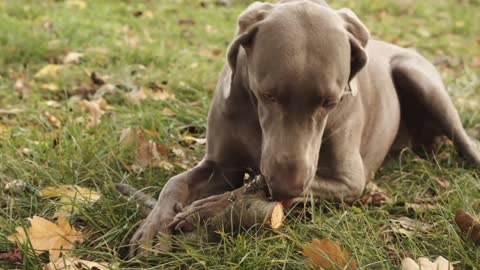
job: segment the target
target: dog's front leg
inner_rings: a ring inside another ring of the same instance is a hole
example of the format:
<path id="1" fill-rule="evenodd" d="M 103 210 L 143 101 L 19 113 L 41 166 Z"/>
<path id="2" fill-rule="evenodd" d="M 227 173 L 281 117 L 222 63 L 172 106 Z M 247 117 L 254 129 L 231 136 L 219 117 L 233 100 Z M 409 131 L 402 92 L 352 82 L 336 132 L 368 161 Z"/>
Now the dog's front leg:
<path id="1" fill-rule="evenodd" d="M 368 181 L 367 177 L 369 169 L 365 165 L 362 157 L 354 145 L 349 147 L 344 144 L 340 134 L 339 138 L 330 139 L 330 143 L 326 144 L 323 148 L 317 170 L 317 174 L 313 182 L 310 186 L 308 192 L 318 199 L 325 200 L 332 200 L 338 202 L 345 202 L 350 203 L 358 199 L 362 194 Z"/>
<path id="2" fill-rule="evenodd" d="M 171 223 L 176 214 L 181 211 L 183 207 L 196 200 L 215 194 L 221 193 L 226 190 L 236 188 L 239 184 L 229 181 L 235 181 L 237 174 L 242 174 L 239 172 L 223 172 L 213 161 L 203 161 L 198 165 L 190 170 L 175 176 L 167 181 L 159 196 L 158 202 L 152 211 L 138 229 L 131 239 L 129 256 L 131 257 L 146 254 L 145 246 L 151 246 L 157 233 L 170 235 L 171 231 L 167 225 Z M 165 244 L 158 244 L 155 248 L 159 250 L 169 250 L 169 245 Z"/>

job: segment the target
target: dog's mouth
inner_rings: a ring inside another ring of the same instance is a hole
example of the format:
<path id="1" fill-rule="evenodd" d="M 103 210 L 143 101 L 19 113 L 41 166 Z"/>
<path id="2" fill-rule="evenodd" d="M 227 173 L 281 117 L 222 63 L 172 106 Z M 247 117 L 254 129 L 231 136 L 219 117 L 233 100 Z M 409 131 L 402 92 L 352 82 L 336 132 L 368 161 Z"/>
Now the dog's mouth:
<path id="1" fill-rule="evenodd" d="M 263 175 L 258 175 L 256 178 L 256 183 L 259 185 L 263 185 L 263 190 L 268 200 L 273 200 L 271 187 L 266 179 Z M 282 206 L 286 209 L 290 208 L 292 207 L 294 203 L 294 199 L 289 199 L 281 201 Z"/>

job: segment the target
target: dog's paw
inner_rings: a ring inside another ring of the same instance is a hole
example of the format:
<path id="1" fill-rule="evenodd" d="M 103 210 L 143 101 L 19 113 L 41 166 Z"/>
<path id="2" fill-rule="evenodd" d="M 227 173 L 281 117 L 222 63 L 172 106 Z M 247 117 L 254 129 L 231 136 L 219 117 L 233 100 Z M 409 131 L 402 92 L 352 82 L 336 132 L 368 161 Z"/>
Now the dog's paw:
<path id="1" fill-rule="evenodd" d="M 168 226 L 169 229 L 176 230 L 184 232 L 189 232 L 195 230 L 196 226 L 204 222 L 218 214 L 223 212 L 232 202 L 231 193 L 224 193 L 226 194 L 215 195 L 204 199 L 198 200 L 183 209 L 183 211 L 179 213 L 175 216 L 173 220 Z"/>
<path id="2" fill-rule="evenodd" d="M 170 233 L 166 228 L 166 224 L 169 222 L 162 222 L 156 221 L 152 222 L 147 219 L 143 223 L 137 230 L 130 240 L 129 245 L 129 257 L 131 258 L 144 256 L 152 251 L 157 252 L 168 252 L 171 248 L 170 244 L 166 240 Z M 161 239 L 155 243 L 158 234 Z"/>

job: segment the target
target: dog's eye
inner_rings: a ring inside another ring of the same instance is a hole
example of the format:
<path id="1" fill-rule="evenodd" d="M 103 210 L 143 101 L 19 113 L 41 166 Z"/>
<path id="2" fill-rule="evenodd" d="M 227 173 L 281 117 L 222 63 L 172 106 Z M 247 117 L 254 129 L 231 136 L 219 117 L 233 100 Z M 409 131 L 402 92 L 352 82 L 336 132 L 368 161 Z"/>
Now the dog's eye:
<path id="1" fill-rule="evenodd" d="M 339 103 L 336 101 L 331 101 L 328 100 L 326 101 L 322 104 L 323 107 L 327 109 L 331 109 L 337 105 Z"/>
<path id="2" fill-rule="evenodd" d="M 272 102 L 274 102 L 276 100 L 275 97 L 271 94 L 267 92 L 265 92 L 261 94 L 262 98 L 267 101 Z"/>

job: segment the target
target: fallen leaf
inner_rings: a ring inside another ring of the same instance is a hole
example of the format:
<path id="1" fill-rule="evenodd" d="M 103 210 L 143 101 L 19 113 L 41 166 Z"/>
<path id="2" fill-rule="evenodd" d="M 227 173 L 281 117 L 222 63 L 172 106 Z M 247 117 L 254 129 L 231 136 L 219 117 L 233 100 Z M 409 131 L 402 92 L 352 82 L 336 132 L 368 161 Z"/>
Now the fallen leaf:
<path id="1" fill-rule="evenodd" d="M 56 108 L 61 107 L 61 105 L 58 101 L 52 100 L 48 100 L 44 102 L 46 103 L 45 104 L 46 106 Z"/>
<path id="2" fill-rule="evenodd" d="M 363 196 L 359 199 L 359 203 L 364 206 L 371 205 L 379 206 L 379 205 L 391 202 L 391 200 L 389 197 L 387 192 L 380 188 L 373 181 L 369 181 L 371 182 L 368 182 Z"/>
<path id="3" fill-rule="evenodd" d="M 342 249 L 340 243 L 327 238 L 320 240 L 314 238 L 311 243 L 306 244 L 302 245 L 303 251 L 302 255 L 310 259 L 307 263 L 311 266 L 316 266 L 320 268 L 320 269 L 334 267 L 340 267 L 343 269 L 355 269 L 357 268 L 355 260 L 349 258 L 349 254 L 348 251 Z"/>
<path id="4" fill-rule="evenodd" d="M 20 113 L 24 111 L 20 109 L 0 109 L 0 115 L 15 115 Z"/>
<path id="5" fill-rule="evenodd" d="M 190 145 L 197 144 L 201 145 L 206 144 L 206 138 L 197 138 L 193 136 L 186 134 L 182 136 L 182 141 L 180 142 L 188 146 Z"/>
<path id="6" fill-rule="evenodd" d="M 178 22 L 179 25 L 194 25 L 196 24 L 195 20 L 191 19 L 179 19 Z"/>
<path id="7" fill-rule="evenodd" d="M 59 89 L 58 85 L 57 85 L 53 83 L 42 83 L 44 84 L 40 84 L 39 87 L 40 88 L 44 90 L 49 90 L 47 91 L 55 92 L 59 90 Z"/>
<path id="8" fill-rule="evenodd" d="M 22 260 L 22 255 L 19 248 L 17 247 L 13 248 L 13 249 L 6 252 L 4 252 L 0 253 L 0 261 L 7 261 L 12 263 L 21 262 Z"/>
<path id="9" fill-rule="evenodd" d="M 186 157 L 186 155 L 183 149 L 175 147 L 171 148 L 171 150 L 177 157 L 181 159 L 185 159 Z"/>
<path id="10" fill-rule="evenodd" d="M 32 247 L 37 254 L 40 254 L 47 251 L 49 252 L 50 261 L 55 261 L 59 259 L 61 254 L 68 254 L 73 249 L 76 242 L 81 243 L 84 241 L 84 237 L 82 233 L 78 231 L 68 223 L 64 217 L 59 217 L 56 224 L 38 216 L 29 219 L 31 224 L 30 228 L 26 229 L 22 227 L 16 227 L 17 233 L 8 236 L 7 239 L 12 242 L 18 244 L 24 244 L 29 241 Z"/>
<path id="11" fill-rule="evenodd" d="M 97 201 L 101 198 L 101 194 L 99 192 L 86 188 L 75 185 L 59 185 L 57 186 L 50 186 L 43 189 L 39 191 L 38 195 L 42 198 L 60 198 L 59 202 L 58 202 L 61 206 L 57 210 L 54 215 L 55 217 L 62 216 L 69 216 L 73 213 L 78 213 L 79 207 L 95 203 Z"/>
<path id="12" fill-rule="evenodd" d="M 467 212 L 463 210 L 459 210 L 456 212 L 455 221 L 456 223 L 460 228 L 463 233 L 467 234 L 472 241 L 477 244 L 480 244 L 480 222 L 479 220 L 475 218 Z"/>
<path id="13" fill-rule="evenodd" d="M 438 205 L 436 204 L 422 203 L 424 204 L 410 203 L 405 203 L 405 207 L 414 211 L 415 212 L 425 212 L 430 210 L 434 210 L 438 208 Z"/>
<path id="14" fill-rule="evenodd" d="M 216 34 L 218 32 L 217 28 L 213 27 L 215 26 L 209 25 L 207 24 L 205 27 L 205 31 L 209 34 Z"/>
<path id="15" fill-rule="evenodd" d="M 156 143 L 146 138 L 144 129 L 139 128 L 128 128 L 121 131 L 120 143 L 125 146 L 135 145 L 136 151 L 135 159 L 131 167 L 134 170 L 140 170 L 148 166 L 155 166 L 170 170 L 175 167 L 169 162 L 167 157 L 168 153 L 168 149 L 164 146 L 158 143 Z"/>
<path id="16" fill-rule="evenodd" d="M 32 90 L 30 84 L 24 80 L 22 79 L 18 79 L 17 81 L 16 79 L 14 86 L 14 90 L 22 97 L 26 97 L 30 95 Z"/>
<path id="17" fill-rule="evenodd" d="M 480 67 L 480 56 L 477 56 L 473 58 L 473 66 L 476 67 Z"/>
<path id="18" fill-rule="evenodd" d="M 127 100 L 134 104 L 138 104 L 142 101 L 148 98 L 148 97 L 144 89 L 142 88 L 136 88 L 126 94 L 126 96 Z"/>
<path id="19" fill-rule="evenodd" d="M 49 263 L 43 267 L 43 270 L 102 270 L 113 269 L 110 264 L 105 263 L 101 263 L 84 260 L 74 257 L 65 256 L 58 259 L 58 260 Z"/>
<path id="20" fill-rule="evenodd" d="M 432 178 L 436 183 L 442 190 L 447 190 L 450 185 L 450 182 L 446 180 L 441 179 L 437 177 L 432 177 Z"/>
<path id="21" fill-rule="evenodd" d="M 137 34 L 127 26 L 126 26 L 122 28 L 122 30 L 124 33 L 124 38 L 125 44 L 129 47 L 133 48 L 137 48 L 139 45 L 140 41 Z"/>
<path id="22" fill-rule="evenodd" d="M 27 185 L 25 181 L 16 179 L 15 179 L 7 182 L 4 186 L 4 190 L 12 194 L 20 194 L 24 192 L 25 190 Z"/>
<path id="23" fill-rule="evenodd" d="M 154 100 L 171 100 L 175 99 L 175 95 L 166 90 L 161 90 L 159 91 L 155 91 L 151 94 L 151 98 Z"/>
<path id="24" fill-rule="evenodd" d="M 198 53 L 200 56 L 209 57 L 217 57 L 222 55 L 223 54 L 223 50 L 219 49 L 214 49 L 210 50 L 206 49 L 203 49 L 198 52 Z"/>
<path id="25" fill-rule="evenodd" d="M 68 0 L 65 2 L 67 7 L 72 8 L 83 10 L 84 9 L 87 7 L 87 3 L 85 1 L 77 0 Z"/>
<path id="26" fill-rule="evenodd" d="M 38 71 L 34 76 L 34 78 L 39 79 L 54 77 L 58 75 L 63 68 L 63 66 L 62 65 L 52 64 L 48 64 Z"/>
<path id="27" fill-rule="evenodd" d="M 402 270 L 454 270 L 453 264 L 443 257 L 439 255 L 434 262 L 431 262 L 428 258 L 424 257 L 421 257 L 417 259 L 418 263 L 416 262 L 412 259 L 407 257 L 402 260 Z"/>
<path id="28" fill-rule="evenodd" d="M 414 220 L 407 217 L 401 217 L 397 219 L 391 219 L 390 222 L 391 227 L 393 232 L 404 235 L 409 237 L 413 236 L 418 232 L 426 232 L 432 229 L 433 227 L 432 225 L 420 222 L 421 221 Z"/>
<path id="29" fill-rule="evenodd" d="M 62 125 L 61 124 L 60 120 L 56 117 L 48 112 L 49 111 L 44 111 L 44 115 L 47 119 L 48 121 L 54 128 L 59 129 L 60 129 Z"/>
<path id="30" fill-rule="evenodd" d="M 73 52 L 70 52 L 64 57 L 63 62 L 65 64 L 76 64 L 80 63 L 80 59 L 85 55 L 82 53 L 77 52 L 71 51 Z"/>
<path id="31" fill-rule="evenodd" d="M 102 85 L 106 83 L 106 81 L 103 77 L 99 75 L 95 72 L 93 72 L 90 74 L 90 78 L 93 83 L 97 85 Z"/>
<path id="32" fill-rule="evenodd" d="M 166 107 L 161 111 L 162 115 L 169 116 L 175 116 L 176 114 L 176 112 L 170 108 Z"/>
<path id="33" fill-rule="evenodd" d="M 87 128 L 91 128 L 96 126 L 100 124 L 101 122 L 101 116 L 105 113 L 104 109 L 105 111 L 108 107 L 108 105 L 106 102 L 103 98 L 98 98 L 100 99 L 90 100 L 92 101 L 84 100 L 80 101 L 80 106 L 90 113 L 89 114 L 87 125 Z"/>

